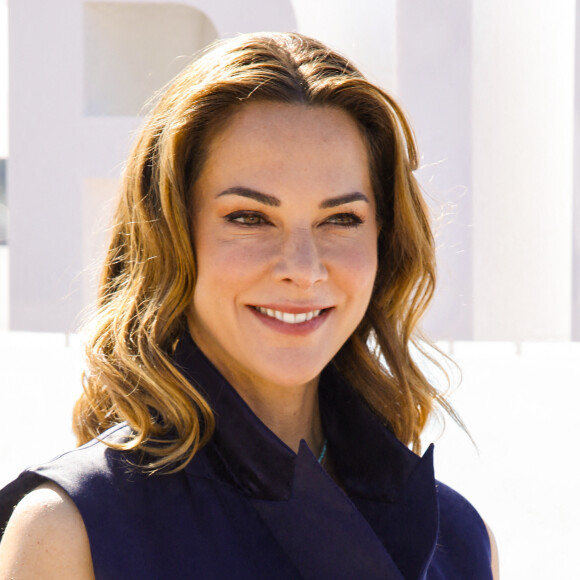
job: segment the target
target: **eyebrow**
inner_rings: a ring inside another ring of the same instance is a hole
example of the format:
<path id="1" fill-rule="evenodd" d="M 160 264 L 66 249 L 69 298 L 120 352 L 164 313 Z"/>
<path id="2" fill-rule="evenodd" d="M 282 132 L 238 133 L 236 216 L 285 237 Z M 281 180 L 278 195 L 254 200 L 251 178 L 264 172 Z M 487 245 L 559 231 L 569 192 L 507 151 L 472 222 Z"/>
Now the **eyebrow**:
<path id="1" fill-rule="evenodd" d="M 277 197 L 248 188 L 240 186 L 236 186 L 227 189 L 217 195 L 219 197 L 230 195 L 236 195 L 252 199 L 262 204 L 274 207 L 279 207 L 282 203 Z M 368 197 L 360 192 L 353 192 L 324 200 L 318 205 L 322 209 L 334 208 L 341 205 L 358 201 L 362 201 L 369 203 Z"/>
<path id="2" fill-rule="evenodd" d="M 281 204 L 280 200 L 274 196 L 256 191 L 250 188 L 237 186 L 226 189 L 216 197 L 220 197 L 228 195 L 236 195 L 252 199 L 265 205 L 276 207 L 280 206 Z"/>
<path id="3" fill-rule="evenodd" d="M 344 204 L 351 203 L 357 201 L 363 201 L 369 204 L 369 200 L 367 196 L 359 192 L 354 192 L 331 198 L 325 200 L 318 206 L 322 209 L 333 208 Z"/>

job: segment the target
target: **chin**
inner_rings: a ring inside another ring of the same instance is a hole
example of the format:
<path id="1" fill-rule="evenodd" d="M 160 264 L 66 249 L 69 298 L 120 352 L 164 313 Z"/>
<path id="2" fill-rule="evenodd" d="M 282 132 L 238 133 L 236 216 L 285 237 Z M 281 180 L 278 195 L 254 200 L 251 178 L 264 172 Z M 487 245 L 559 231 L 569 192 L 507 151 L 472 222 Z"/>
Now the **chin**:
<path id="1" fill-rule="evenodd" d="M 274 366 L 266 364 L 256 369 L 256 374 L 261 377 L 267 382 L 278 385 L 282 387 L 292 387 L 304 385 L 316 380 L 331 359 L 325 357 L 317 361 L 306 360 L 302 357 L 280 355 L 282 356 L 272 356 L 268 362 L 274 362 Z"/>

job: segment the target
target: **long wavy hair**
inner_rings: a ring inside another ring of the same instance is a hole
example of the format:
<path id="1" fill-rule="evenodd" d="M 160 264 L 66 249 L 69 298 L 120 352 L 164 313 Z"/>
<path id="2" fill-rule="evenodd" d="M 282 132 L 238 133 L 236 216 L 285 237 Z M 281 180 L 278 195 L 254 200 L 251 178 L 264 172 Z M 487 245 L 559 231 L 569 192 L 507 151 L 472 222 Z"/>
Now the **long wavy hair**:
<path id="1" fill-rule="evenodd" d="M 100 283 L 97 312 L 90 324 L 86 346 L 87 370 L 83 377 L 84 391 L 74 409 L 74 429 L 80 445 L 121 421 L 127 421 L 134 436 L 119 448 L 139 450 L 148 458 L 146 469 L 172 471 L 182 468 L 209 439 L 215 426 L 211 408 L 199 393 L 171 363 L 178 337 L 186 330 L 186 313 L 191 304 L 196 282 L 196 263 L 191 231 L 192 191 L 204 162 L 211 139 L 239 108 L 250 102 L 273 102 L 342 108 L 356 121 L 368 147 L 371 176 L 381 228 L 378 241 L 378 271 L 368 310 L 360 324 L 332 361 L 401 442 L 419 451 L 421 433 L 436 401 L 456 418 L 445 398 L 434 388 L 411 356 L 412 345 L 423 350 L 417 326 L 434 293 L 436 272 L 434 243 L 428 211 L 413 173 L 419 162 L 412 131 L 400 107 L 388 94 L 367 80 L 348 60 L 316 40 L 292 33 L 242 35 L 212 46 L 177 77 L 158 100 L 134 146 L 125 169 L 110 243 Z"/>

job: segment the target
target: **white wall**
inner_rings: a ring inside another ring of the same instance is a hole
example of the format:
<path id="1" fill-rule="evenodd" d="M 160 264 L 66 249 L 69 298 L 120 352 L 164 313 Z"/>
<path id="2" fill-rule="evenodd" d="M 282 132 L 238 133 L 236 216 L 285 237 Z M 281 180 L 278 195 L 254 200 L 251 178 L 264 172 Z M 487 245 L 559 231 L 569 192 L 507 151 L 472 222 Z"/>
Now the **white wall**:
<path id="1" fill-rule="evenodd" d="M 5 245 L 0 245 L 0 333 L 8 330 L 9 322 L 9 299 L 8 284 L 9 262 L 8 247 Z"/>
<path id="2" fill-rule="evenodd" d="M 546 339 L 569 340 L 571 336 L 572 194 L 572 177 L 575 1 L 567 0 L 549 4 L 539 0 L 474 0 L 473 123 L 474 268 L 473 273 L 474 303 L 474 338 L 478 340 L 539 340 Z"/>
<path id="3" fill-rule="evenodd" d="M 572 295 L 572 255 L 573 239 L 572 192 L 573 174 L 572 143 L 574 84 L 574 0 L 566 0 L 553 7 L 539 1 L 502 2 L 451 0 L 401 0 L 397 6 L 398 93 L 416 129 L 423 166 L 418 175 L 436 212 L 444 215 L 437 228 L 439 283 L 433 306 L 426 319 L 427 330 L 438 338 L 498 340 L 570 340 L 572 315 L 580 329 L 580 282 L 576 282 L 576 296 Z M 580 209 L 576 207 L 576 261 L 580 260 Z M 576 265 L 576 277 L 580 281 L 580 264 Z"/>
<path id="4" fill-rule="evenodd" d="M 361 71 L 373 81 L 390 90 L 395 89 L 396 57 L 396 0 L 359 0 L 355 3 L 351 0 L 292 0 L 299 32 L 317 38 L 351 58 Z"/>
<path id="5" fill-rule="evenodd" d="M 203 0 L 140 2 L 110 0 L 106 3 L 65 0 L 39 3 L 35 0 L 11 0 L 10 7 L 10 151 L 8 188 L 10 212 L 10 325 L 13 330 L 70 331 L 76 326 L 78 316 L 94 294 L 94 269 L 88 266 L 103 252 L 104 238 L 95 242 L 93 236 L 99 222 L 99 207 L 109 204 L 131 143 L 141 121 L 139 111 L 152 92 L 162 87 L 187 62 L 186 58 L 215 37 L 263 29 L 295 30 L 296 23 L 290 0 L 231 2 L 227 0 Z"/>
<path id="6" fill-rule="evenodd" d="M 96 303 L 98 282 L 101 274 L 103 263 L 103 257 L 109 240 L 108 235 L 111 226 L 114 209 L 115 194 L 120 184 L 120 179 L 106 178 L 87 178 L 82 180 L 81 188 L 83 201 L 83 211 L 82 218 L 83 234 L 81 250 L 84 268 L 82 278 L 82 290 L 83 316 L 90 312 Z"/>
<path id="7" fill-rule="evenodd" d="M 7 129 L 8 121 L 8 88 L 7 84 L 8 76 L 8 23 L 7 0 L 0 0 L 0 158 L 6 158 L 8 153 L 8 133 Z"/>
<path id="8" fill-rule="evenodd" d="M 155 93 L 181 71 L 195 53 L 218 37 L 215 26 L 203 12 L 184 4 L 90 2 L 84 5 L 84 113 L 88 116 L 138 116 L 146 103 Z"/>
<path id="9" fill-rule="evenodd" d="M 80 253 L 82 200 L 78 185 L 82 168 L 80 147 L 82 98 L 82 3 L 71 0 L 38 3 L 31 0 L 10 1 L 9 9 L 10 43 L 9 49 L 10 67 L 10 157 L 8 167 L 8 202 L 10 209 L 10 291 L 11 299 L 10 322 L 13 329 L 33 328 L 37 330 L 68 329 L 80 307 L 80 274 L 83 266 Z"/>
<path id="10" fill-rule="evenodd" d="M 579 0 L 576 1 L 576 13 L 575 34 L 576 38 L 575 51 L 575 87 L 574 110 L 574 206 L 572 219 L 573 219 L 573 257 L 572 273 L 573 277 L 572 284 L 572 339 L 575 341 L 580 341 L 580 40 L 577 39 L 580 32 L 580 13 Z"/>
<path id="11" fill-rule="evenodd" d="M 85 271 L 88 256 L 97 257 L 102 249 L 86 239 L 95 231 L 99 197 L 104 205 L 112 198 L 128 149 L 142 119 L 137 114 L 142 102 L 178 70 L 181 57 L 195 50 L 216 33 L 219 37 L 250 30 L 296 30 L 318 37 L 352 58 L 362 71 L 400 98 L 416 128 L 424 167 L 418 174 L 434 204 L 451 202 L 456 207 L 443 221 L 439 236 L 439 289 L 426 325 L 435 338 L 470 339 L 569 339 L 574 316 L 574 337 L 580 340 L 580 225 L 576 225 L 575 254 L 573 248 L 573 220 L 580 221 L 580 197 L 572 219 L 572 148 L 574 53 L 574 0 L 563 0 L 550 8 L 540 1 L 462 0 L 362 0 L 355 4 L 347 0 L 248 0 L 244 2 L 209 0 L 92 3 L 81 0 L 10 0 L 11 120 L 9 183 L 11 270 L 11 327 L 16 330 L 71 331 L 77 315 L 91 298 L 91 274 Z M 572 259 L 576 260 L 575 296 L 572 292 Z"/>
<path id="12" fill-rule="evenodd" d="M 473 260 L 472 235 L 472 167 L 471 156 L 472 24 L 471 3 L 464 0 L 400 0 L 397 7 L 397 95 L 408 113 L 417 137 L 421 159 L 421 168 L 417 174 L 435 218 L 438 274 L 438 284 L 432 307 L 425 320 L 425 326 L 429 334 L 439 339 L 470 340 L 473 336 L 473 293 L 471 272 Z"/>

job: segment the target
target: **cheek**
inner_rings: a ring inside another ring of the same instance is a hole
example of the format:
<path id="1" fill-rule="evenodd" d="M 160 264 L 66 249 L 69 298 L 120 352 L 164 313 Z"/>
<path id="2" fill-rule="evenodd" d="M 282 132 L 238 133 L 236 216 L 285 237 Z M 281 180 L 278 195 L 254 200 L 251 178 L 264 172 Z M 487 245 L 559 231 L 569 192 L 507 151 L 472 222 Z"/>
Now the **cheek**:
<path id="1" fill-rule="evenodd" d="M 333 264 L 335 274 L 340 277 L 342 287 L 348 288 L 349 293 L 356 295 L 360 293 L 362 298 L 368 294 L 369 298 L 373 286 L 377 270 L 378 262 L 378 258 L 375 239 L 361 240 L 354 244 L 336 245 L 328 250 L 331 255 L 328 262 Z"/>
<path id="2" fill-rule="evenodd" d="M 272 259 L 274 244 L 257 243 L 257 239 L 243 238 L 231 239 L 207 236 L 203 239 L 200 235 L 200 242 L 196 245 L 197 267 L 197 276 L 196 293 L 203 293 L 205 299 L 216 301 L 222 300 L 251 287 L 253 282 L 263 275 Z"/>
<path id="3" fill-rule="evenodd" d="M 368 254 L 364 255 L 353 256 L 350 262 L 348 282 L 350 285 L 350 291 L 357 303 L 359 308 L 364 312 L 368 306 L 374 285 L 377 269 L 377 265 L 376 260 L 372 259 Z"/>
<path id="4" fill-rule="evenodd" d="M 223 274 L 228 276 L 234 273 L 243 275 L 248 274 L 259 269 L 269 262 L 275 252 L 273 243 L 248 239 L 223 240 L 217 239 L 205 244 L 200 247 L 198 263 L 200 272 L 205 269 L 210 270 L 220 270 Z"/>

